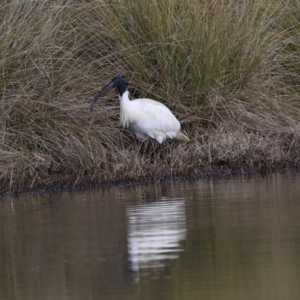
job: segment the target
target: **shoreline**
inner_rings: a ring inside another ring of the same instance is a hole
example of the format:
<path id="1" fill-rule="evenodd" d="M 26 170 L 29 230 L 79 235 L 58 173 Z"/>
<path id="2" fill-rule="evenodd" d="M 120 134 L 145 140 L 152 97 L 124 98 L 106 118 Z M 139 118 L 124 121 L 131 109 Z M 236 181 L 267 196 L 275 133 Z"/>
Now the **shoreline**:
<path id="1" fill-rule="evenodd" d="M 220 169 L 216 169 L 210 172 L 186 175 L 182 176 L 167 176 L 154 179 L 152 178 L 141 180 L 125 182 L 109 182 L 97 183 L 89 182 L 75 186 L 69 185 L 62 185 L 58 184 L 40 189 L 33 190 L 27 189 L 16 191 L 4 192 L 0 193 L 0 198 L 13 197 L 19 197 L 25 195 L 36 195 L 48 193 L 51 194 L 67 192 L 80 192 L 92 190 L 96 190 L 105 188 L 118 187 L 122 188 L 142 185 L 155 184 L 160 184 L 164 182 L 179 181 L 191 181 L 219 179 L 224 179 L 237 176 L 267 176 L 271 174 L 277 174 L 291 172 L 299 172 L 299 165 L 291 165 L 283 167 L 276 166 L 266 167 L 229 169 L 225 170 Z"/>

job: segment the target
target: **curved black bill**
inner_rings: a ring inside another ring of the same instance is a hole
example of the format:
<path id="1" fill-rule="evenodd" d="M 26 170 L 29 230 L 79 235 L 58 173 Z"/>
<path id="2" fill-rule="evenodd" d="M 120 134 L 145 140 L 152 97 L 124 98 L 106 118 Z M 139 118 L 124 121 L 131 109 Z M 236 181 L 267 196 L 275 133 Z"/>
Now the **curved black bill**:
<path id="1" fill-rule="evenodd" d="M 99 98 L 102 96 L 108 91 L 112 88 L 114 87 L 114 82 L 110 82 L 109 84 L 104 87 L 101 91 L 97 93 L 91 105 L 90 111 L 92 111 L 94 107 L 94 106 Z"/>

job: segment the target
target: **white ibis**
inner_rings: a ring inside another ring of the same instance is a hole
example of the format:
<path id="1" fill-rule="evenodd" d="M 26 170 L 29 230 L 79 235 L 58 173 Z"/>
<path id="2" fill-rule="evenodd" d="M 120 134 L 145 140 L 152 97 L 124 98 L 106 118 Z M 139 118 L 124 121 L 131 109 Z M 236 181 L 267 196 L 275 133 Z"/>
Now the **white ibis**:
<path id="1" fill-rule="evenodd" d="M 150 137 L 157 140 L 161 145 L 166 139 L 170 139 L 174 141 L 184 143 L 189 141 L 188 137 L 184 132 L 181 124 L 169 109 L 163 104 L 155 100 L 144 98 L 132 100 L 129 99 L 129 92 L 127 88 L 127 85 L 122 76 L 119 75 L 111 79 L 110 83 L 105 86 L 95 97 L 91 107 L 91 112 L 95 104 L 99 98 L 112 88 L 118 88 L 120 103 L 120 120 L 123 127 L 128 128 L 140 141 L 144 141 Z"/>

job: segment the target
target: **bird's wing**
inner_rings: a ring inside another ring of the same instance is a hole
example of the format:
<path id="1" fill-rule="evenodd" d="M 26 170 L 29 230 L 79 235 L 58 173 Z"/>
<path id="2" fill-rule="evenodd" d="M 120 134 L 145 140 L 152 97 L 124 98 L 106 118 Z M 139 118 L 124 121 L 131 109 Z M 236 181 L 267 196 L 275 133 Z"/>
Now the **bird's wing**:
<path id="1" fill-rule="evenodd" d="M 145 127 L 148 129 L 150 128 L 154 129 L 158 131 L 169 132 L 173 132 L 171 131 L 177 132 L 180 128 L 180 123 L 169 109 L 163 104 L 159 102 L 155 101 L 151 99 L 138 99 L 131 101 L 133 102 L 135 101 L 137 108 L 139 112 L 139 118 L 138 122 L 140 126 Z"/>

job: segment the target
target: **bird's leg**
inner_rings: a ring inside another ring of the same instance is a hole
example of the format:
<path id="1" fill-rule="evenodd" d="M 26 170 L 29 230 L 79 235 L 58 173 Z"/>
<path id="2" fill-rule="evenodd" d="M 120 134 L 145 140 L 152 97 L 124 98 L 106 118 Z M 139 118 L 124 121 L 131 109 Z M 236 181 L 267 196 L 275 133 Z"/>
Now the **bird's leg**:
<path id="1" fill-rule="evenodd" d="M 167 140 L 165 143 L 159 144 L 159 158 L 162 159 L 166 159 L 164 158 L 168 159 L 168 149 L 170 149 L 173 145 L 173 143 L 169 143 L 171 142 Z"/>
<path id="2" fill-rule="evenodd" d="M 159 158 L 162 159 L 164 158 L 163 151 L 164 149 L 162 144 L 159 144 L 159 149 L 158 147 L 159 153 Z"/>
<path id="3" fill-rule="evenodd" d="M 141 142 L 141 144 L 139 148 L 139 151 L 142 156 L 145 152 L 145 142 Z"/>
<path id="4" fill-rule="evenodd" d="M 150 143 L 151 143 L 150 151 L 152 159 L 154 162 L 155 152 L 156 152 L 155 149 L 156 151 L 155 146 L 156 145 L 154 140 L 151 139 Z"/>
<path id="5" fill-rule="evenodd" d="M 153 163 L 155 162 L 155 159 L 157 154 L 157 150 L 159 150 L 159 146 L 157 146 L 157 141 L 152 139 L 147 142 L 150 144 L 147 144 L 148 148 L 147 154 L 148 154 L 150 158 L 150 162 Z"/>
<path id="6" fill-rule="evenodd" d="M 157 154 L 160 159 L 164 159 L 164 152 L 166 148 L 163 144 L 158 144 L 157 141 L 150 139 L 152 140 L 148 140 L 141 143 L 139 150 L 140 154 L 142 155 L 146 154 L 150 156 L 152 163 L 154 160 Z"/>
<path id="7" fill-rule="evenodd" d="M 160 159 L 164 159 L 165 157 L 165 155 L 164 155 L 167 148 L 165 144 L 159 144 L 159 149 L 158 147 L 159 151 L 159 157 Z"/>
<path id="8" fill-rule="evenodd" d="M 149 147 L 149 143 L 151 143 L 151 140 L 145 140 L 144 142 L 143 140 L 140 146 L 139 151 L 141 155 L 146 154 L 150 154 L 151 152 L 152 147 L 151 149 L 151 147 L 152 143 Z"/>

